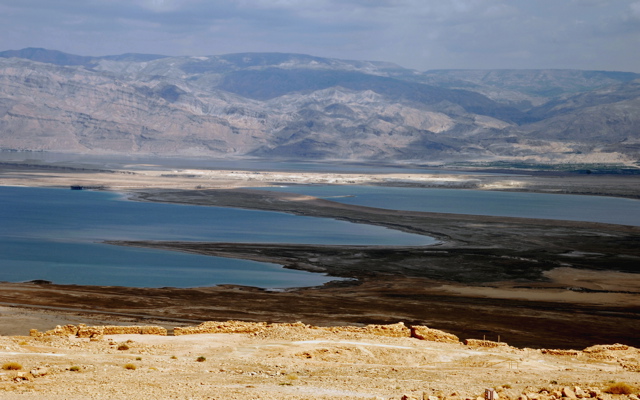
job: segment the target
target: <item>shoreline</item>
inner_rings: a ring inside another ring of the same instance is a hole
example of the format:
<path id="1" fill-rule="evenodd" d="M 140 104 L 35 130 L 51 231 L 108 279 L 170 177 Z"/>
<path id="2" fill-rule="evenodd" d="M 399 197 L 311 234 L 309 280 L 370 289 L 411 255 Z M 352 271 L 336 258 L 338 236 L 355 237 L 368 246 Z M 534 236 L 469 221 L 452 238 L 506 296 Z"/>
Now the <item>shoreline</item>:
<path id="1" fill-rule="evenodd" d="M 584 175 L 558 172 L 553 174 L 530 172 L 525 175 L 490 174 L 485 171 L 478 172 L 462 170 L 447 175 L 447 168 L 440 173 L 435 173 L 321 172 L 302 172 L 262 171 L 227 169 L 164 169 L 160 167 L 145 169 L 107 167 L 98 165 L 91 168 L 79 167 L 75 165 L 48 165 L 0 162 L 0 186 L 19 186 L 68 188 L 73 185 L 102 186 L 107 190 L 119 192 L 142 189 L 208 189 L 264 187 L 284 185 L 310 184 L 360 185 L 505 191 L 617 197 L 635 199 L 640 199 L 640 175 Z"/>

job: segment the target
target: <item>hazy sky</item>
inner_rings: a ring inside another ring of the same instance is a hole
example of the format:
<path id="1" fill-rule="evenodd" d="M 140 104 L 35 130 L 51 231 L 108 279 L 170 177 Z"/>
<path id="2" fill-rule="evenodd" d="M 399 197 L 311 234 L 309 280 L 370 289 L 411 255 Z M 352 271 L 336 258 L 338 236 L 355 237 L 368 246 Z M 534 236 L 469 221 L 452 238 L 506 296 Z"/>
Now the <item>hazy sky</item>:
<path id="1" fill-rule="evenodd" d="M 389 61 L 418 70 L 449 68 L 564 68 L 612 70 L 640 72 L 640 0 L 224 0 L 0 0 L 0 50 L 40 47 L 84 55 L 110 55 L 130 52 L 172 55 L 211 55 L 242 52 L 294 52 L 334 58 Z"/>

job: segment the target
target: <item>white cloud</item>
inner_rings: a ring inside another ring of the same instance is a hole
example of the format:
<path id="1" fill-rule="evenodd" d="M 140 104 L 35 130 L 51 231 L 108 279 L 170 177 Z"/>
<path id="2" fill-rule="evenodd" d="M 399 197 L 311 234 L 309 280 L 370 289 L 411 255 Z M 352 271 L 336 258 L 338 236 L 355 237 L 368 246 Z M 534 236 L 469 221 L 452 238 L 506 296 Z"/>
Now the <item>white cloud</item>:
<path id="1" fill-rule="evenodd" d="M 180 2 L 176 0 L 146 0 L 141 2 L 141 6 L 150 10 L 157 12 L 168 12 L 177 10 L 180 6 Z"/>
<path id="2" fill-rule="evenodd" d="M 631 4 L 630 3 L 630 7 L 631 15 L 636 18 L 640 18 L 640 2 L 636 2 Z"/>

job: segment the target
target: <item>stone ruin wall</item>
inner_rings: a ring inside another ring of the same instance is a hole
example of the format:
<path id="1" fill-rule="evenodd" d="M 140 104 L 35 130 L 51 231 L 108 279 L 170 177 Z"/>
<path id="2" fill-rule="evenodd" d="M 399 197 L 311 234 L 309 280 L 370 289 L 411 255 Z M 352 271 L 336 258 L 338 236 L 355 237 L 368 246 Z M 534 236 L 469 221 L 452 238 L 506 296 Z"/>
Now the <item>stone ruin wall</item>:
<path id="1" fill-rule="evenodd" d="M 159 326 L 115 326 L 111 325 L 107 326 L 87 326 L 83 323 L 78 325 L 72 325 L 56 326 L 56 328 L 44 332 L 40 332 L 36 329 L 30 329 L 30 336 L 36 337 L 55 336 L 73 336 L 81 338 L 93 338 L 105 335 L 126 334 L 160 335 L 167 336 L 167 329 Z"/>
<path id="2" fill-rule="evenodd" d="M 181 327 L 174 328 L 174 335 L 208 334 L 223 333 L 238 333 L 258 335 L 269 335 L 274 334 L 286 336 L 309 337 L 319 333 L 349 333 L 374 336 L 415 338 L 421 340 L 446 343 L 462 344 L 457 336 L 446 332 L 424 326 L 405 326 L 402 322 L 386 325 L 368 325 L 363 327 L 349 326 L 319 327 L 305 324 L 301 322 L 291 323 L 276 323 L 229 321 L 224 322 L 214 321 L 207 321 L 197 326 Z M 544 354 L 554 356 L 566 356 L 582 358 L 594 361 L 618 361 L 621 367 L 626 370 L 640 372 L 640 350 L 623 344 L 613 344 L 611 345 L 594 345 L 583 350 L 555 349 L 544 349 L 536 350 Z M 105 335 L 134 334 L 167 336 L 168 332 L 164 327 L 154 326 L 88 326 L 84 324 L 58 326 L 51 330 L 40 332 L 36 329 L 29 331 L 32 337 L 48 337 L 52 336 L 86 338 L 93 340 L 99 340 Z M 487 340 L 467 339 L 463 343 L 470 347 L 491 349 L 491 348 L 514 349 L 504 342 L 496 342 Z"/>
<path id="3" fill-rule="evenodd" d="M 383 325 L 368 325 L 364 327 L 347 326 L 321 327 L 307 325 L 301 322 L 293 323 L 277 323 L 269 324 L 262 322 L 251 322 L 229 321 L 224 322 L 208 321 L 197 326 L 187 327 L 178 327 L 174 328 L 174 335 L 229 333 L 243 333 L 252 334 L 285 329 L 294 329 L 311 331 L 320 331 L 332 333 L 354 333 L 368 335 L 373 335 L 391 337 L 411 337 L 423 340 L 450 343 L 460 343 L 459 338 L 455 335 L 438 330 L 429 328 L 425 326 L 413 326 L 407 327 L 401 322 L 395 324 Z"/>

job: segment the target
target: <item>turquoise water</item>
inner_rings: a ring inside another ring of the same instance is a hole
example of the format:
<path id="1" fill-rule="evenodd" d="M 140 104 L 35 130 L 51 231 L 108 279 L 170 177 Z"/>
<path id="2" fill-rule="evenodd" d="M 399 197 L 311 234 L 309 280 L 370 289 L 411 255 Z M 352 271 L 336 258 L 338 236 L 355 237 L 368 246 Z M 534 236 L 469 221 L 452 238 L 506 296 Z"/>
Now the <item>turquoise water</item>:
<path id="1" fill-rule="evenodd" d="M 8 281 L 49 280 L 55 283 L 144 287 L 189 287 L 222 284 L 238 284 L 274 288 L 319 285 L 332 279 L 324 275 L 284 269 L 277 265 L 240 260 L 194 255 L 168 251 L 130 248 L 99 243 L 104 240 L 178 240 L 218 242 L 279 243 L 421 245 L 433 243 L 433 239 L 378 227 L 320 218 L 304 217 L 272 212 L 127 201 L 115 193 L 34 188 L 0 187 L 0 280 Z"/>
<path id="2" fill-rule="evenodd" d="M 549 194 L 448 189 L 436 189 L 359 186 L 301 186 L 274 188 L 263 188 L 268 190 L 297 193 L 319 197 L 342 203 L 389 209 L 449 213 L 549 219 L 583 221 L 640 226 L 640 200 L 596 196 L 584 196 Z"/>

